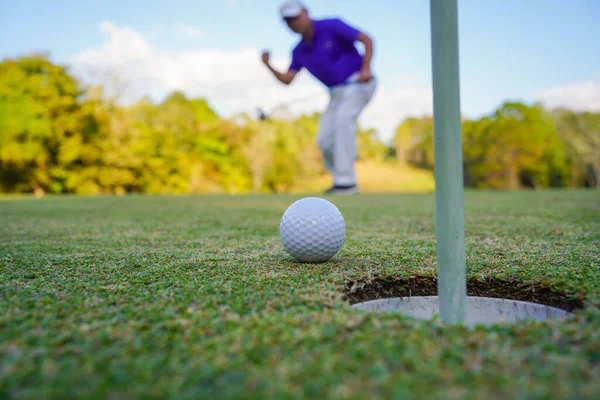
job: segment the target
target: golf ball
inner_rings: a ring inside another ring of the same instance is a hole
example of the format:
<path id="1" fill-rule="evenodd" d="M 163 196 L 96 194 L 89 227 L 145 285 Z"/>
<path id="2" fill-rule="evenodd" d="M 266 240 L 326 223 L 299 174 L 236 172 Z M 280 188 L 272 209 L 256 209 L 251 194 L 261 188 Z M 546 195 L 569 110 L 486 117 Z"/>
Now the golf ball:
<path id="1" fill-rule="evenodd" d="M 280 225 L 280 239 L 286 251 L 298 261 L 315 263 L 324 262 L 332 258 L 340 249 L 344 243 L 346 231 L 345 221 L 342 214 L 336 206 L 327 200 L 316 197 L 306 197 L 291 204 L 283 214 Z"/>

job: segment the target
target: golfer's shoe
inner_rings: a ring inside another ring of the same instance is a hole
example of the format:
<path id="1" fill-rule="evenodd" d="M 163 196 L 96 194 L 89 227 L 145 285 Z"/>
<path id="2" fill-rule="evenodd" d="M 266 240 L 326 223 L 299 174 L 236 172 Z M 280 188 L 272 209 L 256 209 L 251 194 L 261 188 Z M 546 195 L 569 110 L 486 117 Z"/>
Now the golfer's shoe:
<path id="1" fill-rule="evenodd" d="M 325 195 L 349 195 L 358 194 L 359 190 L 358 186 L 354 185 L 343 186 L 339 185 L 335 185 L 329 189 L 325 191 Z"/>

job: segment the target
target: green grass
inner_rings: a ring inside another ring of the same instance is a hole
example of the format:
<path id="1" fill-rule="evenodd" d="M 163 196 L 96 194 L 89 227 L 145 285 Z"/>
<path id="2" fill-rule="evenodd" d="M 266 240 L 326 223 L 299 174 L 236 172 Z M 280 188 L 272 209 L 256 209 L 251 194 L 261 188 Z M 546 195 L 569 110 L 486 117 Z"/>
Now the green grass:
<path id="1" fill-rule="evenodd" d="M 450 326 L 393 315 L 368 314 L 351 308 L 344 298 L 345 282 L 383 277 L 435 276 L 434 198 L 432 194 L 379 195 L 331 198 L 345 215 L 348 237 L 340 253 L 328 263 L 313 265 L 295 263 L 284 253 L 278 238 L 278 222 L 285 208 L 300 196 L 108 197 L 82 198 L 7 199 L 0 201 L 0 394 L 2 398 L 226 398 L 453 398 L 457 399 L 600 398 L 600 191 L 550 191 L 537 193 L 469 192 L 465 194 L 468 277 L 476 279 L 499 278 L 552 286 L 583 300 L 586 307 L 568 322 L 533 323 L 472 329 Z"/>

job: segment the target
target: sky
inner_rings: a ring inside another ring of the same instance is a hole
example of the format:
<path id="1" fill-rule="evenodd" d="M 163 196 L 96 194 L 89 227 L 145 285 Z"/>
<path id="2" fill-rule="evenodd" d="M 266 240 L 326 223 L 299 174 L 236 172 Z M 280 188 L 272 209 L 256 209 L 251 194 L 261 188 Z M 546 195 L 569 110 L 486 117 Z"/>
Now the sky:
<path id="1" fill-rule="evenodd" d="M 289 86 L 281 85 L 260 62 L 260 52 L 264 49 L 271 51 L 274 66 L 283 70 L 288 67 L 290 51 L 298 39 L 282 22 L 278 15 L 279 0 L 107 0 L 99 1 L 64 0 L 60 1 L 23 0 L 3 3 L 0 7 L 0 59 L 17 57 L 34 52 L 46 52 L 52 61 L 69 66 L 71 72 L 85 83 L 101 82 L 126 103 L 148 95 L 158 102 L 175 89 L 189 96 L 206 98 L 215 110 L 226 117 L 243 111 L 255 115 L 257 107 L 268 111 L 287 104 L 294 114 L 324 110 L 328 99 L 326 89 L 305 71 Z M 600 0 L 458 0 L 461 108 L 465 117 L 476 118 L 492 112 L 505 101 L 541 102 L 549 107 L 566 106 L 576 110 L 600 110 Z M 358 120 L 362 127 L 376 129 L 382 141 L 390 140 L 396 126 L 407 116 L 421 116 L 432 112 L 430 18 L 428 0 L 374 0 L 369 6 L 365 0 L 305 0 L 313 18 L 337 17 L 374 37 L 375 51 L 372 68 L 378 79 L 377 93 Z"/>

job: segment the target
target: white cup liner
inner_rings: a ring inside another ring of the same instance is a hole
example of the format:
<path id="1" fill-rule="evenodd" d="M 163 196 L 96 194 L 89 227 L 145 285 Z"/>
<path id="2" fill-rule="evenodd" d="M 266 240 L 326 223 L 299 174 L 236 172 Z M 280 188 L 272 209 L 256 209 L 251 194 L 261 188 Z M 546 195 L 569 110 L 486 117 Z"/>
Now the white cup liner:
<path id="1" fill-rule="evenodd" d="M 466 312 L 464 325 L 471 327 L 478 325 L 484 325 L 488 326 L 503 323 L 512 323 L 532 321 L 564 320 L 573 314 L 558 308 L 534 303 L 515 300 L 470 296 L 466 297 Z M 411 297 L 378 299 L 355 304 L 351 307 L 365 311 L 381 313 L 396 313 L 421 319 L 431 319 L 439 314 L 439 305 L 438 296 L 415 296 Z"/>

